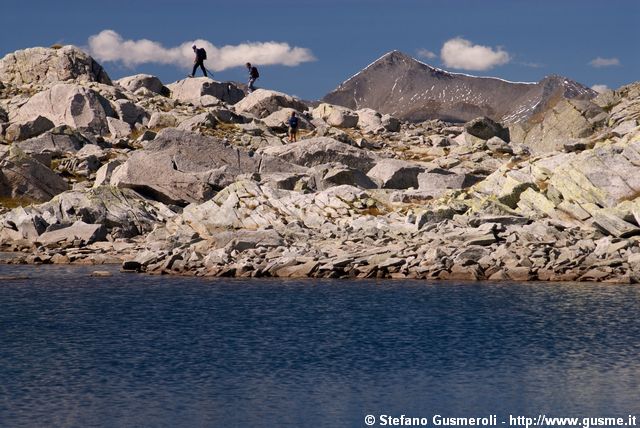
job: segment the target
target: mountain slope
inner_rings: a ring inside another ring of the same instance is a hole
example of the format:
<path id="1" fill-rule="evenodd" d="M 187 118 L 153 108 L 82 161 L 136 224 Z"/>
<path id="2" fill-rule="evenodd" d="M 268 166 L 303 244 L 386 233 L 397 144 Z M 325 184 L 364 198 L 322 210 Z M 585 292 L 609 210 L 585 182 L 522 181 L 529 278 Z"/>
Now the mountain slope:
<path id="1" fill-rule="evenodd" d="M 594 91 L 578 83 L 559 76 L 549 76 L 537 83 L 511 82 L 497 78 L 472 76 L 464 74 L 452 73 L 427 65 L 397 51 L 391 51 L 346 81 L 324 97 L 323 101 L 348 107 L 354 109 L 369 108 L 410 121 L 420 121 L 437 118 L 455 122 L 462 122 L 484 115 L 500 121 L 514 123 L 532 120 L 564 98 L 590 99 L 597 95 Z"/>

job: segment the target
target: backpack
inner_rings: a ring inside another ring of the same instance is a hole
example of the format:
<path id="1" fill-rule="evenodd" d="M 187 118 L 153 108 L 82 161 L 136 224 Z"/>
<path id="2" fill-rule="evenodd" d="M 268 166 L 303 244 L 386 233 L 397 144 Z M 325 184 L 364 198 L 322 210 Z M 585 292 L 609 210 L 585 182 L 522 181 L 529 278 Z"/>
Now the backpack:
<path id="1" fill-rule="evenodd" d="M 251 70 L 250 74 L 252 78 L 256 79 L 260 77 L 258 70 L 254 65 L 252 68 L 251 66 Z"/>
<path id="2" fill-rule="evenodd" d="M 297 128 L 298 124 L 298 118 L 296 117 L 292 117 L 289 119 L 289 123 L 290 127 L 295 128 Z"/>
<path id="3" fill-rule="evenodd" d="M 206 60 L 207 58 L 207 54 L 205 49 L 203 48 L 199 48 L 198 51 L 199 56 L 202 60 Z"/>

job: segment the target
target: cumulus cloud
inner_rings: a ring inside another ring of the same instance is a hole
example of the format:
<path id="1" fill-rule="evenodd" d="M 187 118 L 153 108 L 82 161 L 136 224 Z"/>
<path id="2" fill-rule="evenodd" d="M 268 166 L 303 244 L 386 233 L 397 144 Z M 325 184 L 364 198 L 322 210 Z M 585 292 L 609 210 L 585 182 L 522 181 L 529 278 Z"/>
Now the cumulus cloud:
<path id="1" fill-rule="evenodd" d="M 441 50 L 441 58 L 444 64 L 449 67 L 468 70 L 481 71 L 488 70 L 497 66 L 507 64 L 511 59 L 510 54 L 500 47 L 494 48 L 488 46 L 474 45 L 471 41 L 458 37 L 449 40 L 444 43 Z"/>
<path id="2" fill-rule="evenodd" d="M 433 59 L 437 57 L 437 55 L 433 52 L 426 49 L 419 49 L 417 52 L 418 57 L 421 57 L 427 59 Z"/>
<path id="3" fill-rule="evenodd" d="M 605 67 L 620 66 L 621 64 L 618 58 L 606 58 L 598 57 L 589 62 L 589 64 L 593 67 L 598 68 Z"/>
<path id="4" fill-rule="evenodd" d="M 277 42 L 250 42 L 237 45 L 229 45 L 218 47 L 208 41 L 200 39 L 185 42 L 178 46 L 168 48 L 157 42 L 145 39 L 135 40 L 126 40 L 119 34 L 112 30 L 104 30 L 99 33 L 90 37 L 88 41 L 89 53 L 100 62 L 119 62 L 128 67 L 149 63 L 173 65 L 187 69 L 191 67 L 194 55 L 192 48 L 194 44 L 207 50 L 207 59 L 206 63 L 208 68 L 214 71 L 220 71 L 230 68 L 243 65 L 247 62 L 255 63 L 261 65 L 275 65 L 296 66 L 302 63 L 317 60 L 308 48 L 291 46 L 287 43 Z"/>
<path id="5" fill-rule="evenodd" d="M 607 85 L 601 84 L 598 84 L 594 85 L 590 88 L 599 93 L 601 93 L 610 90 L 610 89 Z"/>

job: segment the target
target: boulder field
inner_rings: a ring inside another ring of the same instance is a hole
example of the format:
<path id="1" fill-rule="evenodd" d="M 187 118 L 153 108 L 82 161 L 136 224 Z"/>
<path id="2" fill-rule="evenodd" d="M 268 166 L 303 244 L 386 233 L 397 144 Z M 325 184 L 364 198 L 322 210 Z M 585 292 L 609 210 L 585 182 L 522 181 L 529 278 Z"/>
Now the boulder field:
<path id="1" fill-rule="evenodd" d="M 119 263 L 125 271 L 180 275 L 258 277 L 400 278 L 465 280 L 639 282 L 640 272 L 640 83 L 631 84 L 589 100 L 560 100 L 529 127 L 502 124 L 482 116 L 463 124 L 436 120 L 412 123 L 368 109 L 355 110 L 326 103 L 311 103 L 265 88 L 246 95 L 239 85 L 200 77 L 164 84 L 156 76 L 138 75 L 112 80 L 97 62 L 77 48 L 66 46 L 58 49 L 35 48 L 18 51 L 0 59 L 0 248 L 5 263 Z M 299 142 L 288 142 L 286 120 L 294 110 L 300 117 Z"/>

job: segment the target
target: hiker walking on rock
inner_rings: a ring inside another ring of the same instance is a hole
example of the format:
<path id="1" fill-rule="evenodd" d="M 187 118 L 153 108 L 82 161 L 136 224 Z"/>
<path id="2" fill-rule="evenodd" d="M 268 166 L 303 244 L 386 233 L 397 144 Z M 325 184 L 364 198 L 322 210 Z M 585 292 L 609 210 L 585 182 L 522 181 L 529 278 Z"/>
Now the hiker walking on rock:
<path id="1" fill-rule="evenodd" d="M 296 142 L 297 140 L 297 133 L 299 121 L 298 117 L 296 116 L 296 112 L 291 112 L 291 115 L 288 121 L 289 129 L 289 141 L 292 142 Z"/>
<path id="2" fill-rule="evenodd" d="M 196 72 L 197 68 L 200 67 L 205 77 L 208 77 L 206 69 L 204 66 L 204 62 L 207 58 L 206 52 L 204 48 L 199 48 L 195 45 L 193 45 L 192 48 L 194 52 L 195 56 L 193 69 L 191 75 L 188 77 L 194 77 Z"/>
<path id="3" fill-rule="evenodd" d="M 255 90 L 254 84 L 255 82 L 259 77 L 259 73 L 257 67 L 251 65 L 253 64 L 249 63 L 246 63 L 246 66 L 249 72 L 248 89 L 249 94 Z"/>

